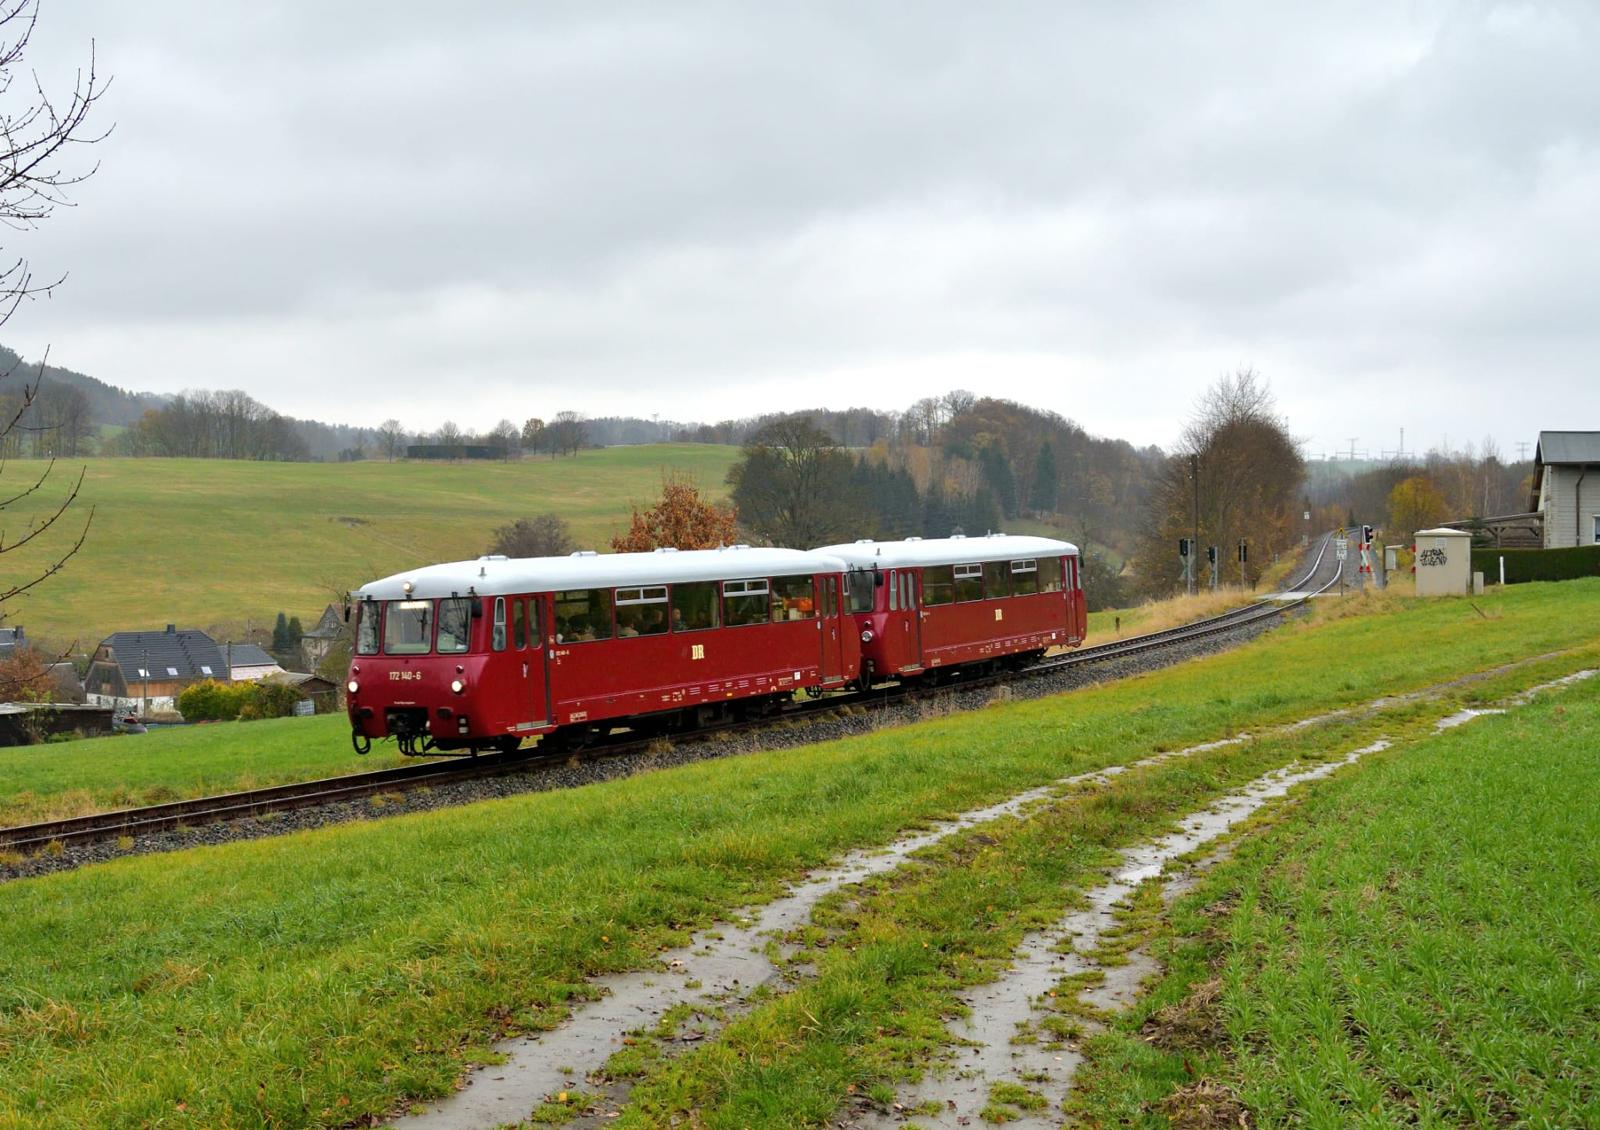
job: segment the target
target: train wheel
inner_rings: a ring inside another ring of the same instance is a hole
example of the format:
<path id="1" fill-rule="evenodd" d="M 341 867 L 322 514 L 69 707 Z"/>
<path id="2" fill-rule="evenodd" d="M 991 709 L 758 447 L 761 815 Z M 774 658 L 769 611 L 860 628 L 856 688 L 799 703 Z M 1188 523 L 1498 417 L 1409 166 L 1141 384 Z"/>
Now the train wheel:
<path id="1" fill-rule="evenodd" d="M 522 738 L 514 735 L 507 735 L 496 739 L 494 747 L 499 753 L 510 754 L 519 749 L 522 743 Z"/>

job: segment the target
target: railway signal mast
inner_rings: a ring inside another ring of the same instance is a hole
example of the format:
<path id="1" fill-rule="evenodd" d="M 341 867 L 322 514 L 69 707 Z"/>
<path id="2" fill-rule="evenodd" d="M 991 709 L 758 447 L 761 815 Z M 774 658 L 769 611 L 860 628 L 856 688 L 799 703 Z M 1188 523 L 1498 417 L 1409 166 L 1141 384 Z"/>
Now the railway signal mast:
<path id="1" fill-rule="evenodd" d="M 1193 544 L 1189 537 L 1179 537 L 1179 554 L 1183 567 L 1186 593 L 1192 596 L 1194 591 L 1192 569 L 1193 558 L 1191 550 Z"/>

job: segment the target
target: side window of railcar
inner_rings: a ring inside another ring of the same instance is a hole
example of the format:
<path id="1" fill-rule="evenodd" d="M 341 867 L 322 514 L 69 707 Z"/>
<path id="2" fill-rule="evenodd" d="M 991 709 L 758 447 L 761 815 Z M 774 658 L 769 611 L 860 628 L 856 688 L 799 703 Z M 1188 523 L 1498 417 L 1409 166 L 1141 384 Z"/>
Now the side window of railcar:
<path id="1" fill-rule="evenodd" d="M 558 642 L 568 643 L 610 639 L 612 634 L 612 595 L 610 590 L 565 590 L 554 594 Z"/>
<path id="2" fill-rule="evenodd" d="M 875 581 L 875 571 L 868 569 L 851 570 L 847 575 L 847 595 L 849 599 L 849 611 L 853 613 L 869 613 L 874 611 L 876 590 Z"/>
<path id="3" fill-rule="evenodd" d="M 678 584 L 671 587 L 671 618 L 673 631 L 696 631 L 719 627 L 720 602 L 717 581 Z"/>
<path id="4" fill-rule="evenodd" d="M 1030 559 L 1010 562 L 1012 591 L 1014 595 L 1031 595 L 1037 593 L 1040 588 L 1037 561 Z"/>
<path id="5" fill-rule="evenodd" d="M 465 652 L 469 649 L 471 618 L 471 601 L 465 597 L 439 600 L 438 620 L 437 651 L 443 654 L 453 654 Z M 503 621 L 501 639 L 503 644 Z"/>
<path id="6" fill-rule="evenodd" d="M 839 609 L 838 592 L 839 577 L 829 576 L 822 579 L 822 603 L 821 612 L 824 618 L 831 618 L 837 615 Z"/>
<path id="7" fill-rule="evenodd" d="M 380 607 L 375 601 L 363 600 L 357 605 L 357 625 L 356 650 L 358 655 L 377 655 L 379 648 Z"/>
<path id="8" fill-rule="evenodd" d="M 901 605 L 900 598 L 901 593 L 900 574 L 890 571 L 887 575 L 886 586 L 889 590 L 888 601 L 888 610 L 893 611 L 899 610 Z"/>
<path id="9" fill-rule="evenodd" d="M 813 618 L 816 612 L 813 590 L 813 577 L 809 575 L 773 578 L 771 583 L 772 593 L 771 615 L 774 622 L 785 620 L 801 620 Z"/>
<path id="10" fill-rule="evenodd" d="M 525 648 L 527 640 L 524 605 L 523 601 L 519 599 L 513 599 L 511 603 L 512 635 L 512 646 L 519 650 Z"/>
<path id="11" fill-rule="evenodd" d="M 958 602 L 969 602 L 983 599 L 983 582 L 982 567 L 977 564 L 962 564 L 954 566 L 954 576 L 955 598 Z"/>
<path id="12" fill-rule="evenodd" d="M 616 593 L 617 635 L 621 637 L 659 634 L 668 631 L 668 601 L 666 586 L 633 588 L 617 588 Z"/>
<path id="13" fill-rule="evenodd" d="M 916 607 L 915 592 L 916 585 L 914 573 L 910 570 L 901 570 L 900 575 L 902 594 L 902 609 L 911 610 Z"/>
<path id="14" fill-rule="evenodd" d="M 1040 592 L 1049 593 L 1061 591 L 1062 587 L 1062 567 L 1060 558 L 1052 557 L 1037 560 L 1037 569 Z"/>
<path id="15" fill-rule="evenodd" d="M 386 606 L 385 639 L 385 653 L 393 655 L 425 654 L 431 649 L 433 602 L 428 600 L 389 601 Z"/>
<path id="16" fill-rule="evenodd" d="M 527 620 L 529 644 L 534 648 L 540 648 L 544 642 L 544 634 L 542 628 L 541 604 L 538 597 L 527 598 Z"/>
<path id="17" fill-rule="evenodd" d="M 985 598 L 990 599 L 1009 597 L 1011 593 L 1010 574 L 1008 562 L 987 562 L 983 564 Z"/>
<path id="18" fill-rule="evenodd" d="M 724 624 L 730 627 L 761 623 L 767 619 L 767 611 L 769 586 L 767 579 L 728 581 L 723 583 L 724 601 Z"/>
<path id="19" fill-rule="evenodd" d="M 505 597 L 498 597 L 493 601 L 491 646 L 493 651 L 504 651 L 507 644 L 507 610 Z"/>
<path id="20" fill-rule="evenodd" d="M 922 599 L 925 607 L 950 604 L 954 599 L 954 582 L 953 567 L 948 565 L 925 567 L 922 571 Z"/>

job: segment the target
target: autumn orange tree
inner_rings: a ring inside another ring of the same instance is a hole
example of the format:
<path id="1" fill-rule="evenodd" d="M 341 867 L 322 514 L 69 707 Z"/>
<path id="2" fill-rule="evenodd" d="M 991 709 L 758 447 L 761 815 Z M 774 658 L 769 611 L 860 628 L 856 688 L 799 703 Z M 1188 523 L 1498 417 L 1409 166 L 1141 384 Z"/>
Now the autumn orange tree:
<path id="1" fill-rule="evenodd" d="M 680 477 L 668 475 L 664 477 L 660 500 L 646 509 L 633 508 L 628 532 L 611 539 L 611 548 L 618 552 L 648 552 L 660 547 L 671 547 L 684 550 L 716 548 L 736 541 L 737 511 L 731 507 L 720 507 L 706 498 L 692 482 Z"/>

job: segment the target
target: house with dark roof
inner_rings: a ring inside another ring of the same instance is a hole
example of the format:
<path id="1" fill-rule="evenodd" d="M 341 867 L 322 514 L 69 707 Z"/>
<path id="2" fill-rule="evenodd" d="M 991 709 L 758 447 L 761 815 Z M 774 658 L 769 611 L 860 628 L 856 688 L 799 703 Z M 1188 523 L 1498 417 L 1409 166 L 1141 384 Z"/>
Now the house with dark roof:
<path id="1" fill-rule="evenodd" d="M 88 701 L 123 709 L 139 709 L 143 712 L 174 710 L 176 696 L 189 685 L 208 679 L 229 680 L 226 659 L 214 640 L 200 630 L 178 630 L 170 624 L 162 631 L 117 632 L 102 641 L 93 653 L 84 683 Z"/>
<path id="2" fill-rule="evenodd" d="M 333 648 L 347 635 L 348 627 L 339 608 L 332 604 L 328 604 L 315 626 L 302 634 L 301 645 L 308 667 L 313 670 L 317 669 Z"/>
<path id="3" fill-rule="evenodd" d="M 20 625 L 11 627 L 0 627 L 0 659 L 7 658 L 17 650 L 27 648 L 29 645 L 22 627 Z"/>
<path id="4" fill-rule="evenodd" d="M 1529 507 L 1543 515 L 1543 543 L 1546 548 L 1567 547 L 1600 544 L 1600 431 L 1542 431 L 1535 451 L 1533 486 Z"/>
<path id="5" fill-rule="evenodd" d="M 284 669 L 273 656 L 257 645 L 249 643 L 232 642 L 221 645 L 232 681 L 254 681 L 270 676 L 283 673 Z"/>

